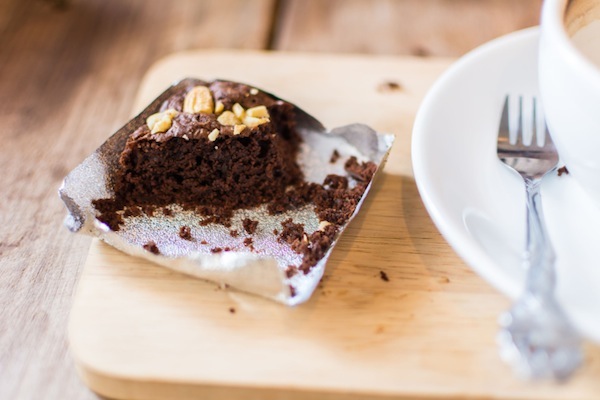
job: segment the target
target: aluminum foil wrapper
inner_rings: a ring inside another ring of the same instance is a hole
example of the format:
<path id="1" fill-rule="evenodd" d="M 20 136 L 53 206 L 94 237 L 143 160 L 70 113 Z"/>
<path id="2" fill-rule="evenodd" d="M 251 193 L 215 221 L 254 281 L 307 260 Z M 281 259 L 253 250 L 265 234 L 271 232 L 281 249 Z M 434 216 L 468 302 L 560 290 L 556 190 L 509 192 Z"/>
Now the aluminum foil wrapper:
<path id="1" fill-rule="evenodd" d="M 307 181 L 321 184 L 328 174 L 347 176 L 343 163 L 350 157 L 355 156 L 359 162 L 372 161 L 378 166 L 377 172 L 365 191 L 352 216 L 340 229 L 337 238 L 320 261 L 306 274 L 300 272 L 288 278 L 285 272 L 289 265 L 301 265 L 302 256 L 291 249 L 289 244 L 279 241 L 273 229 L 282 230 L 281 222 L 291 218 L 296 223 L 304 224 L 304 231 L 309 235 L 319 228 L 319 220 L 312 205 L 278 215 L 270 215 L 264 206 L 248 210 L 238 210 L 232 219 L 230 228 L 217 224 L 200 225 L 205 217 L 171 204 L 167 216 L 159 210 L 151 216 L 144 215 L 127 217 L 119 230 L 115 232 L 95 217 L 98 213 L 92 204 L 92 200 L 113 197 L 112 178 L 118 166 L 119 156 L 130 133 L 143 124 L 148 116 L 156 112 L 164 101 L 181 88 L 194 84 L 197 80 L 188 78 L 170 87 L 158 97 L 143 111 L 114 134 L 92 154 L 66 176 L 58 193 L 68 209 L 65 225 L 72 231 L 95 236 L 127 254 L 143 258 L 173 270 L 272 299 L 288 305 L 294 305 L 306 301 L 319 283 L 331 251 L 350 221 L 359 211 L 376 175 L 381 171 L 394 139 L 394 135 L 377 133 L 366 125 L 356 124 L 341 127 L 328 131 L 315 119 L 297 107 L 297 129 L 303 140 L 297 160 Z M 243 229 L 242 222 L 246 217 L 260 222 L 253 236 L 253 249 L 243 244 L 244 239 L 250 236 Z M 192 237 L 203 238 L 207 244 L 182 239 L 178 233 L 182 226 L 190 226 Z M 152 240 L 161 251 L 158 255 L 145 250 L 142 246 Z M 341 155 L 336 163 L 329 162 L 334 149 Z M 218 247 L 232 250 L 215 254 L 210 250 Z M 230 230 L 238 230 L 239 236 L 231 237 Z M 350 187 L 355 183 L 349 177 Z"/>

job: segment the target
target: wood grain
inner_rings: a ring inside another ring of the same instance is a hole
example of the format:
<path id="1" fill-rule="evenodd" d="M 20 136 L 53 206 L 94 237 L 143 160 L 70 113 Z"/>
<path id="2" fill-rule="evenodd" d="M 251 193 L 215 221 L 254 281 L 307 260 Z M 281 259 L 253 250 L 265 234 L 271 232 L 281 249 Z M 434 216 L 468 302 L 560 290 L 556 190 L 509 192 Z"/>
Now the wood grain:
<path id="1" fill-rule="evenodd" d="M 61 224 L 65 211 L 57 196 L 57 190 L 64 175 L 128 119 L 134 95 L 143 74 L 157 59 L 175 51 L 210 46 L 245 48 L 263 48 L 267 45 L 273 1 L 214 0 L 210 1 L 180 0 L 176 1 L 100 0 L 70 1 L 66 9 L 56 8 L 50 3 L 14 0 L 0 2 L 0 120 L 2 124 L 0 159 L 0 322 L 0 399 L 85 399 L 94 397 L 76 377 L 66 343 L 66 325 L 74 288 L 89 245 L 89 238 L 71 235 Z M 223 33 L 220 28 L 219 20 L 226 17 L 232 26 Z M 239 9 L 239 13 L 230 14 L 230 9 Z"/>
<path id="2" fill-rule="evenodd" d="M 273 47 L 278 50 L 327 52 L 352 52 L 374 54 L 403 54 L 443 56 L 458 56 L 491 39 L 509 32 L 538 24 L 542 0 L 324 0 L 284 0 L 280 8 L 277 29 Z"/>
<path id="3" fill-rule="evenodd" d="M 185 77 L 202 67 L 207 77 L 219 76 L 254 83 L 298 104 L 331 127 L 358 121 L 396 134 L 397 139 L 385 169 L 355 221 L 349 227 L 332 254 L 323 281 L 309 302 L 293 308 L 190 278 L 121 253 L 95 240 L 91 248 L 71 314 L 70 340 L 81 376 L 93 389 L 109 397 L 136 399 L 308 399 L 420 398 L 593 399 L 600 390 L 600 348 L 587 348 L 587 364 L 568 385 L 530 384 L 517 380 L 498 356 L 494 340 L 497 329 L 496 317 L 509 303 L 461 262 L 435 229 L 420 200 L 411 171 L 409 150 L 412 124 L 419 103 L 431 83 L 452 60 L 408 58 L 226 52 L 211 51 L 175 54 L 152 68 L 142 84 L 135 108 L 139 109 L 162 90 L 175 77 Z M 382 82 L 396 81 L 402 90 L 381 90 Z M 389 281 L 381 279 L 381 270 L 387 274 Z"/>
<path id="4" fill-rule="evenodd" d="M 386 0 L 310 3 L 305 6 L 281 0 L 176 0 L 0 0 L 0 118 L 2 122 L 0 154 L 0 302 L 0 399 L 86 399 L 95 398 L 75 376 L 65 337 L 66 322 L 73 294 L 90 242 L 87 238 L 71 235 L 60 225 L 65 212 L 55 193 L 62 177 L 129 117 L 133 99 L 142 75 L 159 58 L 180 50 L 206 48 L 307 49 L 319 51 L 375 52 L 361 35 L 347 34 L 342 42 L 338 30 L 349 25 L 344 22 L 350 6 L 352 17 L 367 15 L 376 9 L 397 9 Z M 372 29 L 358 17 L 356 24 L 371 35 L 377 34 L 377 52 L 408 52 L 456 55 L 458 42 L 461 52 L 472 43 L 480 43 L 507 30 L 530 24 L 539 1 L 479 0 L 467 8 L 462 0 L 451 0 L 462 9 L 465 20 L 473 21 L 476 16 L 487 18 L 484 28 L 475 23 L 462 24 L 447 1 L 422 0 L 409 7 L 426 9 L 433 19 L 414 18 L 415 13 L 379 13 L 377 24 L 403 26 L 403 35 Z M 333 22 L 336 33 L 322 24 Z M 300 27 L 303 20 L 315 33 Z M 290 10 L 310 13 L 290 16 Z M 454 33 L 452 40 L 439 37 Z M 425 38 L 432 38 L 432 44 L 425 43 Z M 424 52 L 414 44 L 423 44 Z"/>
<path id="5" fill-rule="evenodd" d="M 571 0 L 566 3 L 565 17 L 564 19 L 566 28 L 569 35 L 572 36 L 578 31 L 592 22 L 596 20 L 600 20 L 600 3 L 592 0 Z"/>

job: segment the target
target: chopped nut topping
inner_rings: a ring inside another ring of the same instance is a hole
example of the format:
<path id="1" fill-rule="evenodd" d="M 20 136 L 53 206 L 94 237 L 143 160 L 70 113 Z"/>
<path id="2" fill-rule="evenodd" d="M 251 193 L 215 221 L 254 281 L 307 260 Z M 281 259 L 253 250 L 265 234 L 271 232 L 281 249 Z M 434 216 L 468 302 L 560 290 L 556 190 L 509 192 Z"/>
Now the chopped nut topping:
<path id="1" fill-rule="evenodd" d="M 239 119 L 238 119 L 232 111 L 224 111 L 217 119 L 217 121 L 223 125 L 228 125 L 233 126 L 240 123 Z"/>
<path id="2" fill-rule="evenodd" d="M 245 111 L 243 107 L 239 103 L 235 103 L 232 108 L 232 110 L 236 117 L 241 120 L 242 119 L 243 119 L 245 115 Z"/>
<path id="3" fill-rule="evenodd" d="M 237 124 L 234 126 L 233 135 L 239 135 L 246 127 L 246 125 L 242 124 Z"/>
<path id="4" fill-rule="evenodd" d="M 184 100 L 183 111 L 189 113 L 213 113 L 214 109 L 214 103 L 212 95 L 209 88 L 205 86 L 196 86 L 189 91 L 186 96 Z"/>
<path id="5" fill-rule="evenodd" d="M 251 88 L 250 90 L 250 94 L 253 95 L 257 95 L 259 92 L 259 90 L 255 88 Z"/>
<path id="6" fill-rule="evenodd" d="M 331 223 L 327 221 L 320 221 L 319 223 L 318 230 L 322 230 L 326 227 L 330 225 L 331 225 Z"/>
<path id="7" fill-rule="evenodd" d="M 219 114 L 223 112 L 224 110 L 224 103 L 219 100 L 217 100 L 215 106 L 215 111 L 214 109 L 215 114 Z"/>
<path id="8" fill-rule="evenodd" d="M 164 133 L 170 128 L 172 124 L 172 119 L 179 113 L 173 109 L 168 109 L 168 110 L 150 115 L 146 120 L 146 123 L 151 131 L 152 134 L 159 133 Z"/>
<path id="9" fill-rule="evenodd" d="M 253 128 L 262 124 L 270 122 L 268 110 L 264 105 L 255 107 L 245 110 L 239 103 L 235 103 L 232 108 L 232 111 L 223 111 L 221 115 L 216 120 L 223 125 L 233 126 L 240 125 L 247 127 Z M 234 128 L 234 136 L 242 132 L 243 128 Z"/>
<path id="10" fill-rule="evenodd" d="M 246 111 L 246 115 L 251 116 L 249 117 L 264 118 L 268 118 L 270 117 L 267 109 L 266 106 L 262 105 L 250 108 Z"/>
<path id="11" fill-rule="evenodd" d="M 216 140 L 220 133 L 221 132 L 217 129 L 213 129 L 208 136 L 209 141 L 214 141 Z"/>
<path id="12" fill-rule="evenodd" d="M 247 116 L 243 119 L 243 123 L 247 126 L 252 128 L 268 122 L 270 121 L 269 118 L 257 118 L 255 117 Z"/>

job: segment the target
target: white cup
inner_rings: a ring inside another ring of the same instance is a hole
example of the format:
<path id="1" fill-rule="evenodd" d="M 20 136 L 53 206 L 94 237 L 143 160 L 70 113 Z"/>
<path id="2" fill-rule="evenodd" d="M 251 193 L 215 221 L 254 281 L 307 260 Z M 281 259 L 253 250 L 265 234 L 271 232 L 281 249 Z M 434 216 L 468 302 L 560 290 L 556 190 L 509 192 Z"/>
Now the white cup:
<path id="1" fill-rule="evenodd" d="M 549 130 L 561 158 L 571 175 L 600 206 L 600 0 L 545 0 L 542 9 L 539 63 L 540 94 Z"/>

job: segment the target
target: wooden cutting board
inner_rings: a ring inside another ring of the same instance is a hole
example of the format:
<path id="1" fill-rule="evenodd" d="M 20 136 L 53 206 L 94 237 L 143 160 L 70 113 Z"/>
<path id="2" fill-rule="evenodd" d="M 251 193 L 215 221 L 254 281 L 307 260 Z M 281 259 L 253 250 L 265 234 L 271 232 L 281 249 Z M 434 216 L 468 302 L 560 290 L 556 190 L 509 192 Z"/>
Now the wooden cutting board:
<path id="1" fill-rule="evenodd" d="M 517 380 L 499 359 L 495 343 L 496 317 L 510 303 L 471 271 L 453 252 L 433 225 L 422 204 L 411 172 L 410 149 L 411 127 L 419 104 L 430 85 L 453 60 L 424 58 L 344 56 L 250 52 L 197 51 L 173 55 L 152 67 L 143 81 L 134 108 L 136 112 L 171 83 L 185 77 L 230 79 L 255 84 L 301 106 L 329 127 L 362 121 L 378 130 L 398 135 L 382 177 L 377 181 L 359 216 L 355 219 L 332 254 L 323 281 L 307 303 L 291 308 L 251 295 L 219 288 L 216 284 L 193 279 L 121 253 L 96 240 L 92 244 L 71 312 L 70 345 L 80 375 L 90 388 L 104 396 L 121 399 L 319 399 L 480 398 L 595 399 L 600 397 L 600 349 L 588 345 L 586 365 L 569 384 L 528 383 Z"/>

